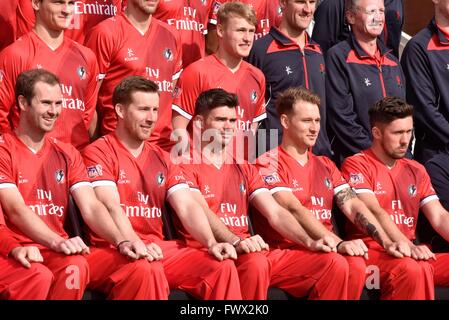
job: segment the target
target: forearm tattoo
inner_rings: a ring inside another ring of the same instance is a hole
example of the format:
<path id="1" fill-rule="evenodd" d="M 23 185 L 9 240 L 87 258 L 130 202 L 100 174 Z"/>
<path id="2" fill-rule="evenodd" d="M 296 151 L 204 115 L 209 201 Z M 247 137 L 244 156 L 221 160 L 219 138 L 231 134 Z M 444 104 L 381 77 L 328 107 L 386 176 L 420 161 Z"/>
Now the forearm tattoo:
<path id="1" fill-rule="evenodd" d="M 357 227 L 362 231 L 369 235 L 370 236 L 377 242 L 383 246 L 384 244 L 380 236 L 379 232 L 373 224 L 368 221 L 368 220 L 362 213 L 358 212 L 356 215 L 354 222 Z"/>
<path id="2" fill-rule="evenodd" d="M 341 208 L 345 202 L 349 200 L 358 197 L 352 188 L 347 188 L 339 192 L 335 195 L 336 204 L 337 204 L 339 208 Z"/>

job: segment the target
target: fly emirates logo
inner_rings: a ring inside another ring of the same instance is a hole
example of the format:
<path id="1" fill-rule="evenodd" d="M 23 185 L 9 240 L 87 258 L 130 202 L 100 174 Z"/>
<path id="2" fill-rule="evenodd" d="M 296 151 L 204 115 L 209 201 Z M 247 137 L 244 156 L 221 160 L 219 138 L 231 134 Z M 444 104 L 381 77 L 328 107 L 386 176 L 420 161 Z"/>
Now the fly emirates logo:
<path id="1" fill-rule="evenodd" d="M 411 217 L 404 214 L 403 211 L 402 205 L 400 200 L 392 200 L 391 209 L 392 207 L 393 213 L 389 215 L 393 221 L 398 225 L 405 225 L 411 229 L 414 225 L 414 217 Z"/>
<path id="2" fill-rule="evenodd" d="M 248 223 L 247 216 L 242 214 L 243 215 L 238 215 L 237 212 L 237 206 L 236 204 L 226 203 L 221 203 L 220 206 L 221 215 L 220 220 L 221 218 L 222 222 L 228 226 L 237 227 L 244 227 L 248 226 Z"/>
<path id="3" fill-rule="evenodd" d="M 114 16 L 116 16 L 118 8 L 108 0 L 91 1 L 86 0 L 86 1 L 75 1 L 74 14 L 77 15 L 87 14 L 90 15 Z"/>
<path id="4" fill-rule="evenodd" d="M 73 19 L 68 29 L 74 29 L 79 30 L 82 26 L 81 16 L 84 15 L 99 16 L 103 16 L 106 18 L 111 17 L 116 15 L 118 10 L 117 6 L 111 3 L 110 4 L 111 0 L 105 0 L 91 1 L 88 0 L 84 1 L 77 1 L 75 2 Z"/>
<path id="5" fill-rule="evenodd" d="M 137 193 L 138 205 L 129 205 L 121 204 L 122 209 L 124 210 L 127 217 L 137 217 L 153 219 L 161 218 L 162 214 L 161 209 L 155 206 L 151 207 L 148 206 L 149 202 L 149 195 L 139 192 Z"/>
<path id="6" fill-rule="evenodd" d="M 255 33 L 255 40 L 256 40 L 268 34 L 271 27 L 269 19 L 260 19 L 258 25 L 258 30 L 261 30 L 261 32 L 259 32 Z"/>
<path id="7" fill-rule="evenodd" d="M 328 209 L 324 207 L 324 199 L 323 197 L 319 197 L 311 196 L 311 202 L 313 207 L 311 211 L 315 216 L 318 220 L 330 220 L 332 215 L 331 210 Z"/>
<path id="8" fill-rule="evenodd" d="M 61 83 L 61 85 L 60 85 L 63 95 L 62 107 L 66 109 L 75 110 L 85 111 L 85 105 L 84 101 L 76 97 L 72 97 L 73 91 L 73 86 L 71 85 L 66 85 Z"/>
<path id="9" fill-rule="evenodd" d="M 167 24 L 173 26 L 178 30 L 182 30 L 195 31 L 199 32 L 202 34 L 206 33 L 205 32 L 205 26 L 204 24 L 197 21 L 197 10 L 193 8 L 189 7 L 183 7 L 183 14 L 184 18 L 180 20 L 174 19 L 175 18 L 169 19 L 167 20 Z"/>
<path id="10" fill-rule="evenodd" d="M 64 206 L 60 206 L 56 205 L 52 202 L 52 192 L 49 190 L 41 189 L 37 189 L 37 197 L 39 204 L 29 205 L 29 208 L 35 213 L 40 216 L 54 215 L 61 218 L 64 214 Z"/>
<path id="11" fill-rule="evenodd" d="M 169 93 L 173 92 L 173 82 L 165 79 L 162 79 L 161 73 L 159 68 L 155 68 L 147 67 L 145 69 L 145 73 L 148 79 L 152 80 L 153 81 L 157 84 L 158 84 L 160 91 L 165 92 L 169 92 Z"/>

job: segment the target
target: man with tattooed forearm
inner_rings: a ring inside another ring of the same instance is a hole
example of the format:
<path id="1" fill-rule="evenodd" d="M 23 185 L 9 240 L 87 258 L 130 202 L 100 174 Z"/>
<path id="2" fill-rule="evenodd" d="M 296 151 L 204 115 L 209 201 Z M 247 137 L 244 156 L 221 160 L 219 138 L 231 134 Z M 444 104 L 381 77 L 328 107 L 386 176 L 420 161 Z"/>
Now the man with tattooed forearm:
<path id="1" fill-rule="evenodd" d="M 320 128 L 320 100 L 317 95 L 303 88 L 294 88 L 284 91 L 277 99 L 277 110 L 284 133 L 281 146 L 261 156 L 258 160 L 259 171 L 270 188 L 275 198 L 281 205 L 289 210 L 312 237 L 317 238 L 325 236 L 332 236 L 335 240 L 337 251 L 347 258 L 350 272 L 349 276 L 348 299 L 359 299 L 365 283 L 365 272 L 366 266 L 371 264 L 371 253 L 365 243 L 359 238 L 368 236 L 377 243 L 381 251 L 380 255 L 394 266 L 400 263 L 406 252 L 406 244 L 392 241 L 382 228 L 368 208 L 357 197 L 333 162 L 327 158 L 313 155 L 310 151 L 316 141 Z M 332 216 L 332 206 L 334 198 L 340 209 L 359 230 L 363 235 L 344 242 L 337 234 L 333 233 Z M 405 280 L 391 291 L 383 292 L 383 298 L 406 298 L 404 291 L 408 293 L 412 291 Z M 308 209 L 310 214 L 303 214 L 302 205 Z M 274 240 L 268 235 L 264 235 L 267 241 Z M 413 277 L 404 270 L 404 277 Z M 261 223 L 255 220 L 255 226 L 258 231 L 257 226 Z"/>

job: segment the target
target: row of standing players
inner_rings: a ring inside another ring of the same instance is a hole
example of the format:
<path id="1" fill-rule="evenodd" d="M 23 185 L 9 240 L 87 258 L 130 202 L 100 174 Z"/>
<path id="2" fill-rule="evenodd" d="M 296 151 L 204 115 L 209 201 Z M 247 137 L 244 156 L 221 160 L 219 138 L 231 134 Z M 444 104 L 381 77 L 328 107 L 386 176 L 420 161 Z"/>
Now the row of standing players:
<path id="1" fill-rule="evenodd" d="M 216 66 L 218 63 L 218 68 L 217 73 L 213 73 L 217 76 L 221 75 L 227 71 L 229 74 L 229 69 L 234 69 L 234 73 L 231 75 L 235 76 L 236 71 L 239 72 L 240 70 L 244 70 L 246 72 L 241 72 L 243 75 L 246 74 L 250 73 L 250 70 L 254 70 L 252 71 L 256 74 L 258 73 L 254 69 L 246 70 L 241 66 L 247 66 L 239 61 L 238 62 L 238 68 L 233 67 L 232 64 L 235 60 L 239 60 L 240 59 L 235 59 L 235 54 L 233 58 L 232 53 L 237 54 L 235 53 L 239 54 L 238 50 L 242 49 L 237 47 L 240 46 L 240 47 L 244 46 L 243 52 L 244 50 L 245 52 L 247 48 L 251 49 L 252 38 L 247 36 L 246 35 L 246 39 L 244 39 L 239 44 L 238 41 L 232 42 L 232 34 L 231 30 L 227 30 L 227 28 L 222 26 L 226 26 L 226 24 L 231 25 L 234 23 L 227 23 L 230 21 L 234 22 L 237 24 L 239 22 L 244 24 L 244 20 L 247 22 L 251 22 L 251 19 L 246 20 L 246 18 L 244 14 L 242 17 L 243 19 L 234 19 L 232 18 L 225 22 L 223 21 L 226 19 L 222 19 L 223 23 L 224 24 L 218 26 L 217 29 L 218 40 L 221 44 L 219 47 L 217 54 L 214 56 L 215 60 L 209 59 L 209 64 L 205 64 L 209 68 L 212 66 L 211 61 L 217 61 Z M 238 127 L 244 127 L 244 129 L 248 130 L 255 118 L 256 120 L 257 118 L 256 122 L 264 118 L 263 112 L 257 114 L 260 110 L 255 111 L 254 110 L 252 115 L 248 115 L 248 113 L 252 113 L 251 112 L 250 108 L 245 108 L 242 106 L 242 102 L 240 102 L 241 104 L 239 109 L 238 107 L 238 115 L 243 119 L 239 119 L 241 122 L 241 126 Z M 159 86 L 164 92 L 163 87 L 166 86 L 168 92 L 173 91 L 173 87 L 170 88 L 170 81 L 164 80 L 163 81 L 157 80 L 162 72 L 160 68 L 154 67 L 156 68 L 152 68 L 151 66 L 146 66 L 145 69 L 145 74 L 157 78 L 154 80 L 158 81 Z M 180 122 L 175 120 L 180 120 L 180 119 L 185 121 L 184 119 L 190 120 L 193 117 L 194 113 L 194 108 L 190 109 L 184 108 L 184 104 L 182 102 L 177 105 L 175 104 L 172 108 L 182 117 L 177 119 L 174 117 L 174 122 Z M 108 48 L 112 50 L 113 49 L 117 48 L 117 44 L 111 37 L 107 38 L 106 32 L 103 32 L 103 39 L 99 36 L 96 39 L 97 44 L 101 45 L 104 50 L 98 50 L 105 54 L 108 54 L 107 52 L 106 52 Z M 354 51 L 348 53 L 348 58 L 350 55 L 350 57 L 355 60 L 350 60 L 346 59 L 346 62 L 349 64 L 361 65 L 363 64 L 370 65 L 370 61 L 368 61 L 370 57 L 367 55 L 365 56 L 359 52 L 358 51 L 359 55 L 355 54 L 356 50 L 352 50 Z M 278 42 L 277 43 L 266 48 L 264 49 L 268 50 L 264 52 L 268 57 L 268 53 L 282 53 L 282 51 L 288 52 L 289 50 L 288 48 L 284 48 L 284 50 L 280 49 L 281 45 L 286 43 L 286 42 L 287 41 L 282 42 L 282 33 L 283 29 L 281 24 L 280 30 L 281 40 L 279 40 L 279 33 L 277 34 L 278 38 L 277 37 Z M 287 43 L 288 44 L 293 45 L 294 49 L 290 51 L 295 51 L 301 53 L 302 53 L 303 59 L 302 61 L 305 62 L 307 55 L 305 53 L 305 47 L 310 47 L 307 49 L 312 49 L 310 48 L 314 46 L 309 43 L 309 41 L 308 37 L 303 34 L 302 33 L 302 37 L 297 38 L 305 42 L 301 43 L 306 46 L 302 48 L 301 49 L 301 45 L 297 45 L 295 46 L 293 42 Z M 188 91 L 192 96 L 196 97 L 201 92 L 208 88 L 207 87 L 197 88 L 193 88 L 199 90 L 199 91 L 195 93 L 196 92 L 188 89 L 184 90 L 184 88 L 182 85 L 178 85 L 178 89 L 175 89 L 175 98 L 181 97 L 182 100 L 183 95 L 186 96 Z M 142 58 L 141 59 L 137 53 L 132 49 L 134 48 L 125 48 L 128 50 L 124 50 L 123 54 L 119 55 L 120 57 L 124 57 L 123 61 L 129 62 L 133 62 L 141 60 Z M 83 109 L 83 108 L 87 109 L 84 104 L 85 103 L 81 99 L 77 100 L 76 98 L 66 98 L 65 101 L 67 109 L 77 109 L 77 107 L 79 107 L 78 109 Z M 174 59 L 174 52 L 176 51 L 169 49 L 171 48 L 164 47 L 160 49 L 162 50 L 157 50 L 153 47 L 151 47 L 152 53 L 159 51 L 160 51 L 162 56 L 167 60 L 165 61 L 173 61 Z M 259 100 L 262 95 L 263 97 L 263 91 L 261 95 L 260 92 L 264 90 L 265 86 L 262 86 L 262 89 L 259 91 L 259 95 L 257 91 L 255 92 L 256 88 L 250 91 L 246 98 L 251 103 L 261 105 L 256 101 Z M 87 71 L 89 70 L 81 66 L 77 65 L 79 66 L 73 68 L 73 71 L 77 70 L 76 71 L 77 76 L 82 80 L 86 79 L 89 73 Z M 285 7 L 284 8 L 284 13 L 286 17 L 283 21 L 289 21 L 288 16 L 291 16 L 287 13 L 292 13 L 295 9 L 295 5 L 293 5 L 291 1 L 288 1 L 284 2 Z M 385 65 L 391 67 L 394 62 L 390 61 L 393 59 L 387 59 L 390 57 L 384 57 L 382 53 L 383 52 L 379 52 L 380 56 L 378 57 L 375 65 L 378 67 L 379 63 L 385 62 Z M 287 66 L 280 66 L 282 67 L 277 69 L 283 71 L 287 75 L 297 73 L 297 69 L 296 71 L 295 68 L 296 66 L 285 65 Z M 61 86 L 63 90 L 63 92 L 69 96 L 70 96 L 72 92 L 74 93 L 75 91 L 71 85 L 67 84 L 62 81 L 62 85 Z M 353 39 L 352 42 L 355 48 L 356 46 L 357 48 L 357 31 L 355 23 L 354 24 L 354 25 L 351 24 L 353 32 L 353 34 L 352 38 L 355 39 L 355 43 Z M 102 72 L 101 67 L 100 70 L 100 74 L 102 78 L 104 76 L 102 87 L 103 87 L 104 83 L 107 79 L 108 75 L 111 75 L 111 72 L 106 71 Z M 364 79 L 363 78 L 363 83 L 366 87 L 370 87 L 374 85 L 370 82 L 373 80 L 368 77 Z M 122 29 L 126 28 L 122 25 L 117 31 L 122 31 L 120 32 L 109 32 L 113 35 L 118 34 L 128 34 Z M 381 85 L 382 85 L 385 79 L 384 78 L 388 78 L 388 76 L 383 76 L 382 74 L 385 73 L 382 69 L 384 69 L 382 64 L 382 68 L 378 68 L 382 73 L 379 77 L 381 81 Z M 325 64 L 317 64 L 320 68 L 320 73 L 324 78 L 324 74 L 325 69 L 323 69 L 324 65 Z M 128 16 L 129 20 L 124 19 L 125 23 L 128 21 L 128 28 L 132 23 L 133 19 L 131 14 L 131 16 L 132 17 Z M 285 33 L 284 36 L 284 40 L 285 40 L 289 41 L 292 37 L 287 28 L 285 31 L 290 37 L 285 37 Z M 139 2 L 140 1 L 130 1 L 132 4 L 129 5 L 130 9 L 133 8 L 134 3 L 137 7 Z M 194 85 L 195 83 L 194 81 L 190 81 L 190 79 L 186 77 L 187 81 L 183 81 L 187 84 L 190 85 Z M 383 29 L 378 27 L 384 25 L 379 22 L 374 26 L 374 29 Z M 204 71 L 205 66 L 201 66 L 198 61 L 198 66 L 197 66 L 200 71 Z M 373 15 L 367 11 L 365 11 L 369 8 L 368 7 L 364 8 L 365 12 L 363 13 L 368 16 Z M 398 81 L 396 76 L 395 80 L 398 86 L 399 88 L 403 82 Z M 356 11 L 352 12 L 354 14 L 353 18 L 356 19 L 362 19 L 359 17 L 361 16 L 357 17 Z M 368 5 L 372 5 L 373 4 L 369 1 L 359 1 L 363 4 L 369 3 L 368 4 Z M 114 61 L 109 61 L 108 66 L 112 70 L 110 71 L 114 70 L 113 66 L 110 64 Z M 195 75 L 193 71 L 193 75 L 191 76 L 197 76 L 199 80 L 200 78 L 201 80 L 201 74 Z M 105 27 L 110 27 L 106 30 L 110 31 L 111 26 L 108 26 L 105 22 L 104 24 Z M 308 70 L 306 69 L 303 75 L 304 78 L 304 75 L 308 76 Z M 66 129 L 66 134 L 67 136 L 67 132 L 72 132 L 74 131 L 67 128 Z M 101 34 L 100 25 L 97 29 L 99 35 L 100 34 Z M 380 16 L 378 12 L 374 12 L 375 17 L 376 17 Z M 83 118 L 84 124 L 89 123 L 89 121 Z M 114 107 L 110 107 L 110 112 L 114 112 Z M 385 88 L 381 86 L 379 88 L 383 89 L 383 93 L 385 93 Z M 355 134 L 351 135 L 351 139 L 355 138 Z M 361 62 L 364 58 L 368 58 L 368 60 Z M 246 97 L 242 96 L 241 96 L 240 100 L 242 100 Z M 276 35 L 276 30 L 272 30 L 274 35 L 275 33 Z M 235 78 L 231 79 L 235 82 L 237 82 Z M 165 106 L 161 103 L 161 109 Z M 56 134 L 60 134 L 60 130 L 58 130 Z M 363 44 L 358 47 L 362 47 L 361 51 L 362 49 L 363 51 Z M 315 48 L 314 52 L 320 51 Z M 365 20 L 368 20 L 364 22 L 372 22 L 367 19 Z M 43 3 L 41 7 L 46 7 Z M 117 17 L 116 21 L 119 21 L 119 17 Z M 35 33 L 39 34 L 38 32 L 38 28 L 36 28 L 37 32 Z M 195 70 L 192 65 L 191 70 L 194 70 Z M 63 125 L 67 127 L 67 122 Z M 342 63 L 340 61 L 339 65 L 340 67 Z M 3 75 L 7 75 L 6 71 Z M 331 78 L 331 76 L 329 76 L 325 78 Z M 308 79 L 304 82 L 308 83 Z M 110 89 L 110 93 L 112 93 L 112 89 Z M 161 96 L 161 100 L 163 100 L 162 94 Z M 84 117 L 88 119 L 88 115 Z M 17 117 L 16 119 L 16 123 L 18 123 Z M 351 23 L 351 21 L 348 17 L 349 22 Z M 379 47 L 381 46 L 380 42 L 379 44 L 378 43 Z M 226 44 L 231 44 L 227 47 Z M 321 116 L 322 120 L 325 117 Z M 74 137 L 76 137 L 76 134 L 73 134 Z M 436 9 L 438 9 L 438 7 L 436 4 Z M 376 56 L 374 53 L 374 58 L 376 58 Z M 3 80 L 6 78 L 4 77 L 1 79 Z M 228 90 L 233 91 L 235 90 L 228 89 Z M 83 123 L 81 120 L 81 125 L 83 125 Z M 187 72 L 188 68 L 186 71 L 186 75 L 188 73 Z M 378 11 L 378 8 L 374 9 Z M 129 10 L 131 11 L 128 12 L 132 12 L 132 9 Z M 307 11 L 309 9 L 303 9 Z M 435 17 L 438 17 L 437 13 Z M 37 24 L 39 24 L 39 21 L 37 21 Z M 95 32 L 91 33 L 95 35 Z M 352 43 L 349 40 L 348 43 Z M 372 66 L 375 63 L 371 63 Z M 227 67 L 228 69 L 224 68 L 222 67 Z M 288 70 L 287 67 L 291 67 Z M 124 76 L 121 76 L 120 80 Z M 246 84 L 249 81 L 245 81 Z M 261 102 L 265 100 L 261 99 Z M 378 1 L 376 4 L 379 5 Z M 124 17 L 125 15 L 126 17 L 126 11 L 125 13 Z M 236 47 L 231 47 L 234 45 Z M 110 60 L 112 58 L 109 56 Z M 236 21 L 236 20 L 240 20 L 241 21 Z M 197 69 L 198 73 L 200 72 Z M 41 2 L 45 3 L 45 1 Z M 310 4 L 306 4 L 306 6 L 308 5 Z M 357 22 L 357 20 L 353 21 Z M 134 28 L 134 32 L 136 31 Z M 111 55 L 111 53 L 109 53 L 109 55 Z M 398 64 L 396 64 L 397 68 Z M 179 81 L 182 83 L 181 81 L 182 79 Z M 185 105 L 187 106 L 187 102 Z M 346 140 L 344 141 L 348 141 L 350 140 Z M 136 9 L 135 6 L 134 9 Z M 310 14 L 307 15 L 310 16 Z M 139 26 L 142 27 L 142 25 Z M 251 34 L 251 32 L 248 33 Z M 234 50 L 234 52 L 231 51 Z M 256 52 L 255 49 L 254 52 Z M 63 70 L 66 71 L 66 69 Z M 267 75 L 266 72 L 265 75 Z M 64 92 L 65 89 L 66 92 Z M 325 128 L 325 126 L 322 127 Z M 160 139 L 157 140 L 160 141 Z M 39 15 L 39 10 L 38 13 Z M 438 21 L 437 24 L 438 26 Z M 300 49 L 299 51 L 297 50 Z M 387 51 L 386 49 L 385 52 Z M 303 64 L 306 65 L 305 63 Z M 328 73 L 329 75 L 329 70 Z M 176 99 L 175 102 L 176 104 Z M 245 119 L 250 119 L 248 120 Z M 368 136 L 370 135 L 369 133 Z"/>

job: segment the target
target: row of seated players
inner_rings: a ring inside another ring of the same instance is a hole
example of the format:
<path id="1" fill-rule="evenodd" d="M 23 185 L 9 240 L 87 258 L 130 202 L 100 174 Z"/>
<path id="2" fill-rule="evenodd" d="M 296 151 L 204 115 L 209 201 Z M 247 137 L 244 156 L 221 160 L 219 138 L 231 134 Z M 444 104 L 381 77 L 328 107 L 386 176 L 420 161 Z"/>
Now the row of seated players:
<path id="1" fill-rule="evenodd" d="M 435 252 L 447 252 L 449 248 L 449 244 L 433 231 L 424 215 L 422 215 L 418 223 L 417 232 L 417 238 L 416 243 L 423 242 L 430 243 Z M 65 227 L 70 237 L 79 236 L 83 238 L 88 245 L 87 239 L 84 235 L 84 223 L 77 207 L 72 198 L 70 202 L 69 212 Z M 177 239 L 177 233 L 173 225 L 171 208 L 167 206 L 166 211 L 163 211 L 164 229 L 164 235 L 166 240 Z M 344 239 L 344 226 L 347 220 L 335 204 L 334 206 L 332 223 L 333 221 L 334 230 Z M 268 293 L 268 300 L 290 300 L 294 298 L 284 291 L 278 288 L 270 287 Z M 369 288 L 365 287 L 362 293 L 361 300 L 378 300 L 380 296 L 379 290 L 375 287 Z M 181 290 L 174 289 L 170 291 L 169 300 L 192 300 L 192 296 Z M 435 300 L 449 300 L 449 287 L 435 287 Z M 90 290 L 86 290 L 83 300 L 102 300 L 106 298 L 102 293 Z M 249 227 L 252 234 L 258 233 L 254 229 L 250 220 Z"/>

